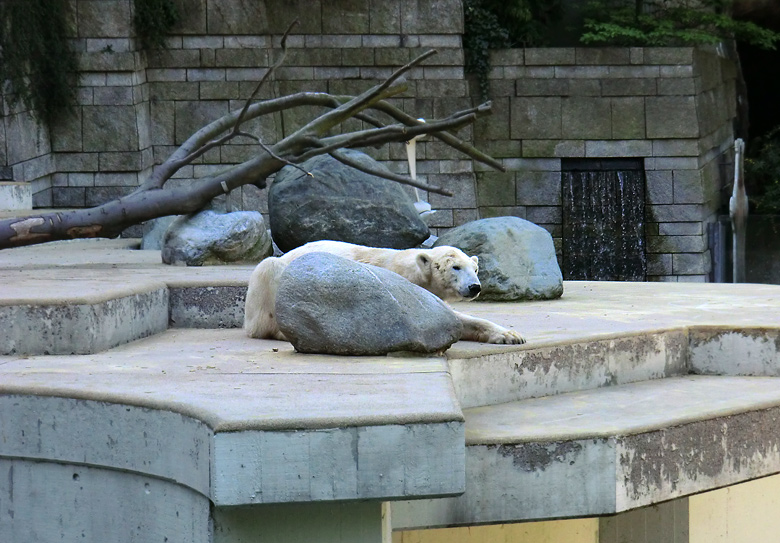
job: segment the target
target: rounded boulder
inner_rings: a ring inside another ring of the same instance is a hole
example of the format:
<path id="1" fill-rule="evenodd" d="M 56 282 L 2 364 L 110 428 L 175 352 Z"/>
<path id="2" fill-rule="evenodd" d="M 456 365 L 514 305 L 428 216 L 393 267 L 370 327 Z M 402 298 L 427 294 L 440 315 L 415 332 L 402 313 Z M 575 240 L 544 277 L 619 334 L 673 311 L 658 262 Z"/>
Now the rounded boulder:
<path id="1" fill-rule="evenodd" d="M 482 291 L 478 300 L 491 301 L 507 301 L 553 299 L 561 296 L 563 292 L 562 274 L 556 256 L 552 237 L 548 231 L 526 220 L 515 217 L 498 217 L 473 221 L 450 230 L 438 238 L 434 246 L 451 245 L 479 258 L 479 278 L 482 285 Z"/>
<path id="2" fill-rule="evenodd" d="M 275 242 L 283 251 L 287 252 L 310 241 L 323 240 L 337 240 L 368 246 L 404 249 L 417 246 L 429 237 L 429 229 L 420 217 L 411 198 L 398 183 L 367 174 L 345 165 L 328 155 L 322 155 L 310 159 L 300 165 L 311 176 L 294 167 L 287 166 L 278 173 L 269 191 L 268 201 L 271 231 Z M 354 161 L 376 170 L 389 171 L 384 166 L 363 153 L 353 150 L 343 150 L 344 154 Z"/>
<path id="3" fill-rule="evenodd" d="M 329 253 L 309 253 L 292 261 L 280 278 L 276 302 L 276 318 L 280 329 L 299 352 L 347 355 L 379 355 L 400 351 L 431 353 L 443 351 L 460 338 L 462 331 L 460 322 L 453 311 L 439 298 L 395 273 L 378 267 L 359 263 Z"/>

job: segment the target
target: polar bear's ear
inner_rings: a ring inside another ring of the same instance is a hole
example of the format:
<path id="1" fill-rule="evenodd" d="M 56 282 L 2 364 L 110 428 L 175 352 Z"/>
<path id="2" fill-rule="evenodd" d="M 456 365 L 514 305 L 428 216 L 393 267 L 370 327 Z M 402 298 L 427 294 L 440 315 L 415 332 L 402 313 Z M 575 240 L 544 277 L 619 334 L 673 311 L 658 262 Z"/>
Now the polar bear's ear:
<path id="1" fill-rule="evenodd" d="M 479 260 L 477 256 L 472 256 L 471 259 L 478 267 L 479 264 Z"/>
<path id="2" fill-rule="evenodd" d="M 421 271 L 422 271 L 427 277 L 430 273 L 431 258 L 427 254 L 423 253 L 419 253 L 417 257 L 417 264 Z"/>

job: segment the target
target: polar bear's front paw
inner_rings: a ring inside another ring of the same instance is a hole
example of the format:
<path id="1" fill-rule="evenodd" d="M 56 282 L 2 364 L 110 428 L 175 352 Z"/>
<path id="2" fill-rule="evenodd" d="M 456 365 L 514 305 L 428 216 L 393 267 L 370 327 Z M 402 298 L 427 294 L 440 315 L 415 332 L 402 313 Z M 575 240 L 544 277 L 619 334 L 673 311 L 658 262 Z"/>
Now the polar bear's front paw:
<path id="1" fill-rule="evenodd" d="M 487 342 L 494 344 L 524 344 L 526 341 L 520 334 L 515 331 L 507 329 L 493 332 L 489 337 Z"/>

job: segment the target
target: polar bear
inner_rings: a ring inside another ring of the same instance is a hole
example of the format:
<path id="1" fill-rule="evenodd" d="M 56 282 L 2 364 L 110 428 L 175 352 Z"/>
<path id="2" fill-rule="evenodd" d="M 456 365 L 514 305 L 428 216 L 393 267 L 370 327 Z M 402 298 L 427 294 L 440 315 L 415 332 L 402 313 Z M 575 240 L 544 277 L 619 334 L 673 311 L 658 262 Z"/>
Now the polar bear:
<path id="1" fill-rule="evenodd" d="M 244 328 L 248 337 L 287 340 L 279 329 L 274 313 L 279 279 L 289 263 L 302 255 L 313 252 L 324 252 L 337 255 L 354 261 L 378 266 L 397 273 L 413 283 L 431 292 L 446 302 L 476 299 L 480 292 L 481 286 L 477 276 L 478 260 L 477 256 L 469 257 L 457 248 L 445 246 L 428 249 L 412 249 L 402 250 L 368 247 L 337 241 L 326 240 L 307 243 L 281 256 L 267 258 L 260 262 L 251 275 L 246 298 Z M 521 344 L 525 342 L 520 334 L 484 319 L 474 317 L 455 311 L 463 327 L 462 339 L 466 340 L 500 344 Z"/>

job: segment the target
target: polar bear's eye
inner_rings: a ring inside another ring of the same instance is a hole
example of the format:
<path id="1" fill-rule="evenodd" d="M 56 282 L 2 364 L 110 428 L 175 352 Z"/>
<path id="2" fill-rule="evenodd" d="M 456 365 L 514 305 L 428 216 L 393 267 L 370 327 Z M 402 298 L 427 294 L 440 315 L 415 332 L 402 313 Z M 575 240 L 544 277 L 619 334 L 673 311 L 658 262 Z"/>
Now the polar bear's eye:
<path id="1" fill-rule="evenodd" d="M 460 271 L 461 269 L 462 268 L 458 265 L 456 265 L 452 267 L 452 270 L 456 271 Z"/>

